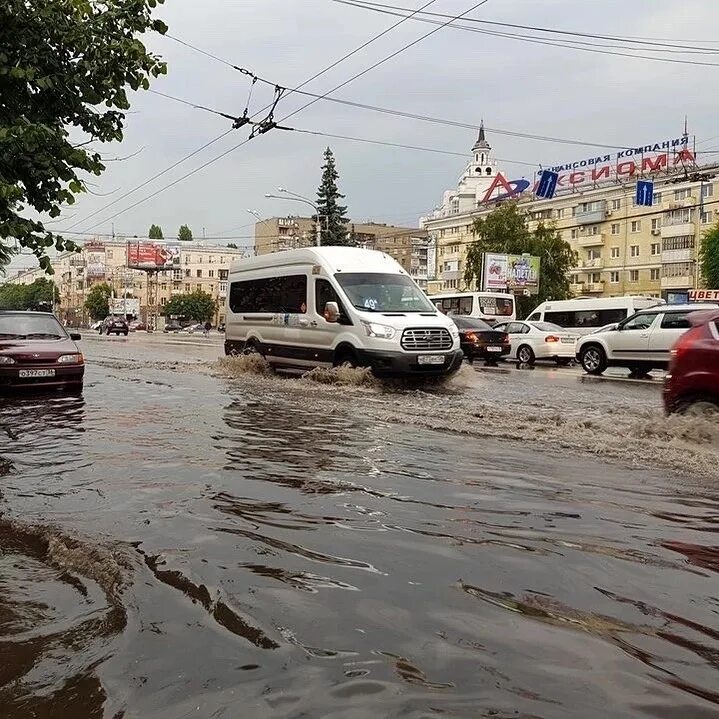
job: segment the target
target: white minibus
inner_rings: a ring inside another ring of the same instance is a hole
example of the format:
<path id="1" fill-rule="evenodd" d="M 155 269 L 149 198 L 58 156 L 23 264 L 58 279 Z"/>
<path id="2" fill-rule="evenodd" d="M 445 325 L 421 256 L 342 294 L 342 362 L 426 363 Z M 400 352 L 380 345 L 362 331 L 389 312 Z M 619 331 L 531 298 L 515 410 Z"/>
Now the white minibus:
<path id="1" fill-rule="evenodd" d="M 508 321 L 516 319 L 515 297 L 511 294 L 485 291 L 481 292 L 443 293 L 430 296 L 430 299 L 441 312 L 450 316 L 455 315 L 481 319 L 490 324 L 494 324 L 501 321 Z"/>
<path id="2" fill-rule="evenodd" d="M 537 321 L 553 323 L 571 332 L 581 335 L 592 333 L 599 329 L 616 324 L 639 311 L 664 303 L 662 299 L 642 296 L 625 296 L 623 297 L 580 297 L 569 300 L 555 301 L 547 301 L 539 305 L 528 317 L 528 321 Z"/>
<path id="3" fill-rule="evenodd" d="M 406 271 L 389 255 L 373 250 L 329 246 L 285 251 L 236 261 L 231 266 L 228 285 L 225 354 L 259 353 L 275 368 L 292 371 L 306 371 L 314 367 L 349 366 L 367 366 L 378 376 L 422 375 L 447 375 L 459 369 L 462 361 L 458 330 L 451 319 L 440 313 Z"/>

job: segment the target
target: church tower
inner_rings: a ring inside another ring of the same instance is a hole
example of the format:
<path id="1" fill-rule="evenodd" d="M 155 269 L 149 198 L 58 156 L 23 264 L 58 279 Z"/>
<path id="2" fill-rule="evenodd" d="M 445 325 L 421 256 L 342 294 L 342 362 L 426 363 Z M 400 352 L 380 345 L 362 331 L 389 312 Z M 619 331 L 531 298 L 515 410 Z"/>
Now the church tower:
<path id="1" fill-rule="evenodd" d="M 482 120 L 479 130 L 478 137 L 472 148 L 473 157 L 470 166 L 470 176 L 479 177 L 492 177 L 495 171 L 495 163 L 490 160 L 491 147 L 486 139 L 483 121 Z"/>

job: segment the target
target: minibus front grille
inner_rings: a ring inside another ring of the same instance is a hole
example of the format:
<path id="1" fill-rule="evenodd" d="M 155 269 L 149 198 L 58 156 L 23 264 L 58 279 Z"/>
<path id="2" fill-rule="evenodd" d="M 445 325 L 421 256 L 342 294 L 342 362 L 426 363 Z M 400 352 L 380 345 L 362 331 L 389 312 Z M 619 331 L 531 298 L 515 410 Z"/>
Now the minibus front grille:
<path id="1" fill-rule="evenodd" d="M 407 351 L 446 351 L 452 348 L 453 341 L 449 332 L 443 328 L 413 328 L 404 330 L 401 341 L 402 348 Z"/>

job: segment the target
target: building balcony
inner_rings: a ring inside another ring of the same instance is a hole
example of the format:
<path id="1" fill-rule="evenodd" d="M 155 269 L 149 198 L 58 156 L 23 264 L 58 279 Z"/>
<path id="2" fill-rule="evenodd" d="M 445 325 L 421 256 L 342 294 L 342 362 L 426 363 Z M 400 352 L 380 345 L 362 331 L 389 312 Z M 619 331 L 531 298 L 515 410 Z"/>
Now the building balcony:
<path id="1" fill-rule="evenodd" d="M 441 279 L 444 281 L 455 280 L 459 280 L 462 276 L 462 272 L 458 270 L 453 271 L 441 271 Z"/>
<path id="2" fill-rule="evenodd" d="M 599 282 L 591 282 L 586 285 L 586 292 L 591 293 L 600 293 L 604 292 L 604 280 Z"/>
<path id="3" fill-rule="evenodd" d="M 696 231 L 694 222 L 688 222 L 690 223 L 669 224 L 661 226 L 661 238 L 671 238 L 679 236 L 694 236 Z"/>
<path id="4" fill-rule="evenodd" d="M 679 276 L 677 277 L 662 277 L 660 285 L 662 289 L 692 288 L 694 285 L 694 276 Z"/>
<path id="5" fill-rule="evenodd" d="M 577 244 L 581 247 L 591 247 L 602 246 L 604 243 L 605 237 L 604 233 L 597 233 L 599 234 L 579 236 L 576 240 Z"/>
<path id="6" fill-rule="evenodd" d="M 601 257 L 599 258 L 587 259 L 579 261 L 579 267 L 586 269 L 594 269 L 596 270 L 604 268 L 604 261 Z"/>
<path id="7" fill-rule="evenodd" d="M 570 292 L 574 295 L 581 295 L 585 293 L 585 283 L 570 283 Z"/>
<path id="8" fill-rule="evenodd" d="M 605 204 L 601 208 L 589 211 L 582 212 L 577 207 L 574 218 L 576 224 L 580 225 L 595 224 L 605 221 L 607 217 L 607 209 Z"/>
<path id="9" fill-rule="evenodd" d="M 667 263 L 690 262 L 694 260 L 694 248 L 684 248 L 686 249 L 666 250 L 662 251 L 661 256 L 661 262 L 665 264 Z"/>

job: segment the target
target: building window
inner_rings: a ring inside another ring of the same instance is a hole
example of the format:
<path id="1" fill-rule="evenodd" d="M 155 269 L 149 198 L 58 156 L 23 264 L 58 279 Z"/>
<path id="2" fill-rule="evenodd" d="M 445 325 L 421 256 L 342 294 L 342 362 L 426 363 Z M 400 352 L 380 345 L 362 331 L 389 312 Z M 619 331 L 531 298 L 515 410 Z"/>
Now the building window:
<path id="1" fill-rule="evenodd" d="M 640 255 L 640 246 L 638 245 L 634 245 L 630 246 L 630 256 L 633 257 L 639 257 Z"/>
<path id="2" fill-rule="evenodd" d="M 196 270 L 196 277 L 199 278 L 197 279 L 202 278 L 202 271 L 203 270 L 200 269 Z"/>
<path id="3" fill-rule="evenodd" d="M 689 262 L 682 262 L 678 263 L 673 263 L 662 265 L 662 275 L 665 277 L 690 277 L 693 273 L 693 265 Z"/>
<path id="4" fill-rule="evenodd" d="M 208 271 L 208 277 L 213 278 L 214 276 L 214 270 L 212 269 Z"/>
<path id="5" fill-rule="evenodd" d="M 593 225 L 589 227 L 588 226 L 587 234 L 590 236 L 596 236 L 600 234 L 600 226 L 598 225 Z"/>
<path id="6" fill-rule="evenodd" d="M 173 271 L 173 280 L 181 280 L 182 278 L 182 270 L 176 269 L 174 270 Z"/>
<path id="7" fill-rule="evenodd" d="M 711 213 L 709 212 L 702 212 L 701 215 L 701 223 L 704 224 L 710 224 L 712 221 Z"/>
<path id="8" fill-rule="evenodd" d="M 160 299 L 160 303 L 163 307 L 165 305 L 167 301 L 165 297 L 163 297 Z"/>
<path id="9" fill-rule="evenodd" d="M 660 278 L 660 269 L 658 268 L 652 268 L 650 271 L 650 280 L 654 281 L 658 281 Z"/>
<path id="10" fill-rule="evenodd" d="M 662 193 L 653 193 L 653 201 L 652 199 L 653 204 L 660 204 L 662 201 Z"/>
<path id="11" fill-rule="evenodd" d="M 620 233 L 620 224 L 618 223 L 612 223 L 611 226 L 611 234 L 614 235 L 619 235 Z"/>
<path id="12" fill-rule="evenodd" d="M 693 249 L 695 246 L 695 240 L 693 236 L 688 235 L 664 239 L 662 245 L 662 250 L 665 251 L 689 249 Z"/>
<path id="13" fill-rule="evenodd" d="M 692 212 L 690 208 L 682 208 L 684 209 L 675 210 L 668 214 L 665 219 L 665 226 L 668 226 L 691 223 L 692 219 Z"/>
<path id="14" fill-rule="evenodd" d="M 611 271 L 610 274 L 610 283 L 616 284 L 619 283 L 619 271 Z"/>
<path id="15" fill-rule="evenodd" d="M 561 208 L 557 210 L 557 219 L 563 219 L 565 215 L 565 209 L 563 208 Z"/>
<path id="16" fill-rule="evenodd" d="M 656 231 L 660 229 L 661 223 L 661 219 L 659 218 L 653 218 L 651 221 L 651 229 L 652 231 Z"/>
<path id="17" fill-rule="evenodd" d="M 612 247 L 611 248 L 611 258 L 616 259 L 620 257 L 620 249 L 618 246 L 614 246 Z"/>
<path id="18" fill-rule="evenodd" d="M 674 190 L 674 200 L 680 200 L 685 199 L 690 197 L 691 192 L 691 188 L 682 188 L 684 189 Z"/>
<path id="19" fill-rule="evenodd" d="M 633 233 L 637 233 L 641 231 L 641 220 L 636 220 L 631 222 L 631 232 Z"/>
<path id="20" fill-rule="evenodd" d="M 630 270 L 629 275 L 630 282 L 638 282 L 639 280 L 639 270 Z"/>
<path id="21" fill-rule="evenodd" d="M 576 228 L 571 230 L 571 239 L 577 239 L 578 235 L 578 231 Z"/>
<path id="22" fill-rule="evenodd" d="M 185 286 L 185 290 L 188 294 L 191 290 L 191 285 L 188 283 L 186 283 Z"/>
<path id="23" fill-rule="evenodd" d="M 593 283 L 599 283 L 601 280 L 601 274 L 597 272 L 590 274 L 590 281 Z"/>
<path id="24" fill-rule="evenodd" d="M 106 250 L 106 259 L 113 259 L 113 251 L 111 250 Z"/>
<path id="25" fill-rule="evenodd" d="M 590 260 L 600 259 L 601 257 L 601 250 L 597 249 L 589 249 L 587 252 L 587 258 Z"/>
<path id="26" fill-rule="evenodd" d="M 614 210 L 619 210 L 621 207 L 621 199 L 613 199 L 611 205 L 611 209 Z"/>
<path id="27" fill-rule="evenodd" d="M 713 185 L 709 184 L 710 185 L 703 185 L 701 190 L 701 194 L 702 198 L 706 198 L 714 196 L 713 195 Z"/>
<path id="28" fill-rule="evenodd" d="M 191 271 L 190 269 L 186 269 L 185 272 L 185 277 L 187 278 L 191 277 Z"/>
<path id="29" fill-rule="evenodd" d="M 652 243 L 651 245 L 651 249 L 650 254 L 653 256 L 659 255 L 661 252 L 661 244 L 659 243 Z"/>
<path id="30" fill-rule="evenodd" d="M 220 282 L 219 285 L 219 292 L 222 293 L 226 293 L 227 289 L 227 282 Z"/>
<path id="31" fill-rule="evenodd" d="M 167 283 L 162 283 L 161 285 L 161 289 L 163 290 L 167 290 Z"/>

